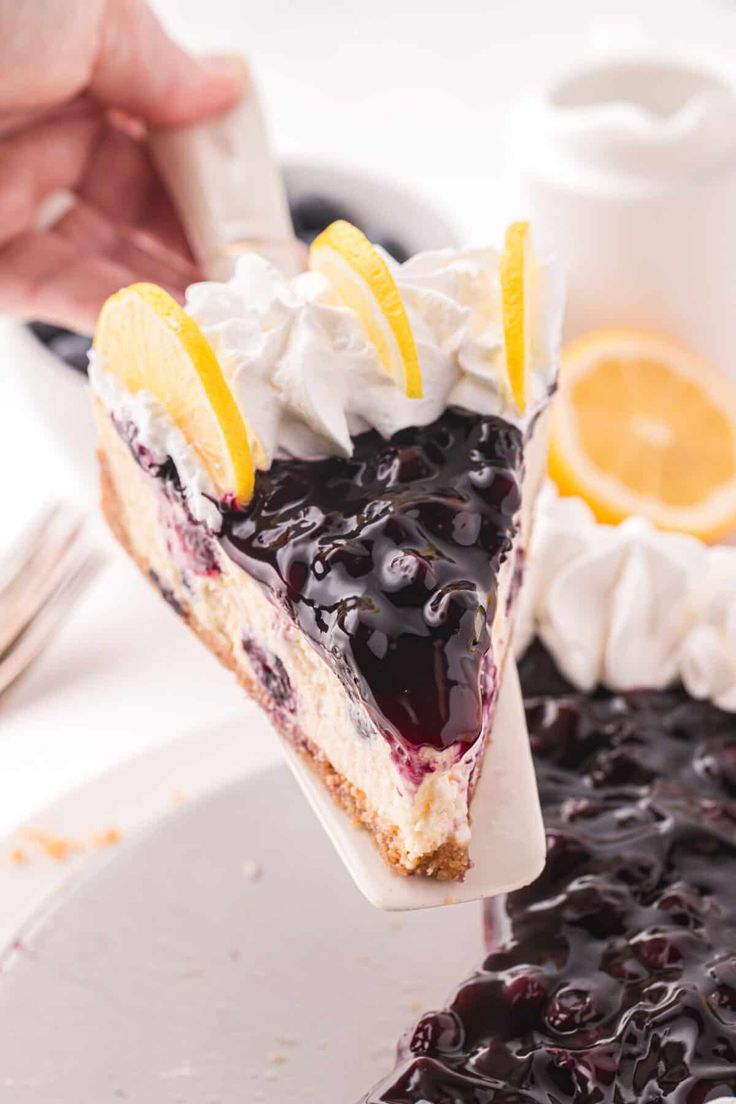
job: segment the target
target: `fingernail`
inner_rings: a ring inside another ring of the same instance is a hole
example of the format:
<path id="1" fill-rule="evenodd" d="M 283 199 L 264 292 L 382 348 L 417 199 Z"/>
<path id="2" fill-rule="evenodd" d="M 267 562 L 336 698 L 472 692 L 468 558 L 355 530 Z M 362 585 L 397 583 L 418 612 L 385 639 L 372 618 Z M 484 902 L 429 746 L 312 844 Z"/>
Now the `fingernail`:
<path id="1" fill-rule="evenodd" d="M 241 55 L 218 55 L 207 55 L 200 59 L 200 64 L 210 74 L 226 80 L 242 92 L 245 88 L 250 78 L 249 66 L 245 58 Z"/>

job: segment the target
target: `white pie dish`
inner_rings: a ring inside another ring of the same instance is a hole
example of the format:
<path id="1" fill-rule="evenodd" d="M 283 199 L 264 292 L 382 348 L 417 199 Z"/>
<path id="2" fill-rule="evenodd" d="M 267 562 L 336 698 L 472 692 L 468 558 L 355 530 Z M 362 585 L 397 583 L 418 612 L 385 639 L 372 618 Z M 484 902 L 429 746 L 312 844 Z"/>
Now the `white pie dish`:
<path id="1" fill-rule="evenodd" d="M 125 830 L 121 845 L 104 851 L 69 879 L 69 868 L 33 854 L 26 867 L 0 867 L 0 894 L 5 904 L 0 949 L 4 977 L 0 993 L 0 1101 L 16 1104 L 76 1104 L 81 1100 L 113 1100 L 116 1089 L 145 1104 L 237 1098 L 267 1104 L 299 1099 L 354 1100 L 392 1065 L 396 1040 L 417 1011 L 440 1003 L 456 980 L 473 968 L 482 946 L 481 913 L 473 904 L 396 917 L 376 911 L 361 897 L 335 858 L 329 842 L 283 767 L 252 772 L 240 722 L 179 741 L 130 762 L 89 784 L 35 819 L 35 823 L 80 837 L 115 822 Z M 190 797 L 169 816 L 171 787 L 181 784 Z"/>

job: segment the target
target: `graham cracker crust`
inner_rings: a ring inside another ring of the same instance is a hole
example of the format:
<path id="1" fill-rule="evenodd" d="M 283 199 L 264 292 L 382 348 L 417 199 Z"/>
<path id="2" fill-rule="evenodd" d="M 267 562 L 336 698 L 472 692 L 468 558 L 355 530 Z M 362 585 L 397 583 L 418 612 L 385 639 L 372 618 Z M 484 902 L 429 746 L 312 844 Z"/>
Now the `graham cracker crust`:
<path id="1" fill-rule="evenodd" d="M 405 876 L 420 874 L 442 881 L 457 881 L 463 878 L 469 867 L 468 847 L 448 840 L 438 848 L 424 855 L 409 869 L 405 864 L 404 853 L 397 840 L 397 829 L 387 825 L 367 803 L 364 793 L 336 771 L 324 754 L 306 737 L 292 716 L 277 706 L 261 684 L 249 678 L 236 661 L 233 649 L 203 626 L 177 593 L 177 601 L 181 608 L 180 617 L 223 665 L 232 671 L 245 691 L 266 714 L 277 733 L 295 748 L 317 773 L 335 801 L 359 824 L 369 831 L 385 861 L 398 874 Z M 98 449 L 102 513 L 113 535 L 149 582 L 158 591 L 150 565 L 137 551 L 133 536 L 124 525 L 122 509 L 107 458 L 103 450 Z"/>

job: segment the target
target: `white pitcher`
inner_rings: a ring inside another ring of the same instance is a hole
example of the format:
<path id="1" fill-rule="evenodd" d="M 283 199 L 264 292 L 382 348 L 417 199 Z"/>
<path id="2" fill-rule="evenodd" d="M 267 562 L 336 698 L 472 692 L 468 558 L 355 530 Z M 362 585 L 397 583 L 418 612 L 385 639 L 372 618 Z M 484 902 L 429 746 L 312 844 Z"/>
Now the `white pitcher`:
<path id="1" fill-rule="evenodd" d="M 518 107 L 509 130 L 513 165 L 525 212 L 534 220 L 535 241 L 567 260 L 569 267 L 567 337 L 596 327 L 630 325 L 661 330 L 684 341 L 736 378 L 736 75 L 699 60 L 642 55 L 595 63 L 559 78 Z"/>

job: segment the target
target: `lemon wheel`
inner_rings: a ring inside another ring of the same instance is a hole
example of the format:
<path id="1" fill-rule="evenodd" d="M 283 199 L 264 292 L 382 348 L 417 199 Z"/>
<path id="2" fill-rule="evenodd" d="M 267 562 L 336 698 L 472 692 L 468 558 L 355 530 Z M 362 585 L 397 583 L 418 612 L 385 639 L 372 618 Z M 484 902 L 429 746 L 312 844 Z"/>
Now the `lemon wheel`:
<path id="1" fill-rule="evenodd" d="M 385 259 L 360 230 L 344 220 L 337 220 L 315 239 L 310 248 L 310 268 L 324 274 L 337 298 L 356 313 L 384 368 L 411 398 L 421 398 L 423 393 L 420 367 L 412 330 L 400 293 Z"/>
<path id="2" fill-rule="evenodd" d="M 93 346 L 100 355 L 105 369 L 113 374 L 132 393 L 144 390 L 158 401 L 197 453 L 221 496 L 231 495 L 242 504 L 253 496 L 254 469 L 246 426 L 212 348 L 197 324 L 167 292 L 153 284 L 137 283 L 111 296 L 102 307 Z"/>
<path id="3" fill-rule="evenodd" d="M 506 366 L 509 389 L 518 411 L 523 415 L 526 410 L 531 365 L 530 338 L 530 317 L 529 288 L 531 269 L 531 253 L 529 223 L 521 221 L 511 223 L 507 229 L 500 264 L 501 297 Z"/>
<path id="4" fill-rule="evenodd" d="M 660 527 L 688 532 L 705 540 L 716 540 L 736 528 L 736 387 L 687 348 L 662 335 L 626 329 L 596 331 L 573 342 L 563 350 L 559 393 L 554 400 L 550 452 L 550 474 L 563 493 L 579 495 L 588 501 L 599 520 L 614 523 L 636 512 Z"/>

